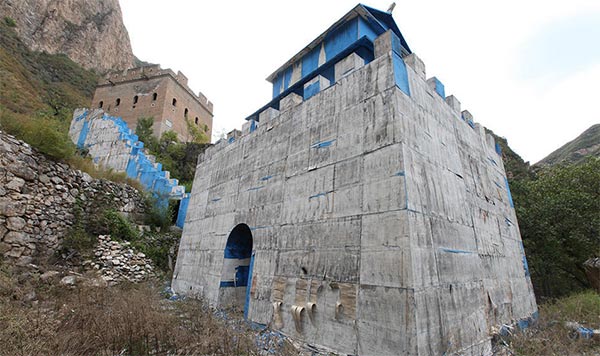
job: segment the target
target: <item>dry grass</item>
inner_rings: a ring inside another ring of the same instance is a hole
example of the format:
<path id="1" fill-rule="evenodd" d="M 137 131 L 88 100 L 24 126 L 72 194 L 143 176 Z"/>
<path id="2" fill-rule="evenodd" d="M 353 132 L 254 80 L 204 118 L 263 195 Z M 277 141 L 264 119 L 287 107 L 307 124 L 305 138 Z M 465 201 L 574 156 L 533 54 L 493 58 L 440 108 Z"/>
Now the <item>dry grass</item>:
<path id="1" fill-rule="evenodd" d="M 76 289 L 47 285 L 33 281 L 17 289 L 18 281 L 0 272 L 0 355 L 204 355 L 257 355 L 253 332 L 240 321 L 234 329 L 215 316 L 210 309 L 198 301 L 170 302 L 162 298 L 156 287 L 148 284 L 106 288 L 100 287 L 80 287 Z M 38 291 L 37 302 L 22 302 L 25 290 L 33 287 Z"/>
<path id="2" fill-rule="evenodd" d="M 117 172 L 111 169 L 106 169 L 102 167 L 95 165 L 89 157 L 83 157 L 77 154 L 76 154 L 68 158 L 67 162 L 73 169 L 80 170 L 87 173 L 95 179 L 103 179 L 119 183 L 127 184 L 140 191 L 144 191 L 143 185 L 136 180 L 127 177 L 126 172 Z"/>
<path id="3" fill-rule="evenodd" d="M 569 337 L 570 330 L 565 327 L 565 322 L 577 322 L 588 328 L 596 329 L 600 328 L 600 295 L 592 291 L 587 291 L 540 305 L 540 318 L 537 324 L 521 333 L 514 335 L 509 341 L 516 355 L 544 355 L 548 356 L 559 355 L 600 355 L 600 339 L 573 339 Z"/>

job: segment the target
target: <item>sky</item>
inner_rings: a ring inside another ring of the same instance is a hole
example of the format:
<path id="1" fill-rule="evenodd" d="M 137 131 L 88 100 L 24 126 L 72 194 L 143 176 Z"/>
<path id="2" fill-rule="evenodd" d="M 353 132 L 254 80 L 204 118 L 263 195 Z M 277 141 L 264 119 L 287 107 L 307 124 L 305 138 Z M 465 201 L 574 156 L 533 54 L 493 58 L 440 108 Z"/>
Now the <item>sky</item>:
<path id="1" fill-rule="evenodd" d="M 509 145 L 527 161 L 534 163 L 577 136 L 600 120 L 600 0 L 513 0 L 497 1 L 465 0 L 441 0 L 398 1 L 392 15 L 412 51 L 425 62 L 428 77 L 436 76 L 445 86 L 446 95 L 455 95 L 461 102 L 462 108 L 471 111 L 475 120 L 508 140 Z M 191 89 L 206 95 L 214 103 L 213 140 L 220 134 L 242 126 L 245 118 L 270 101 L 273 86 L 264 79 L 277 69 L 356 5 L 357 0 L 314 0 L 292 1 L 278 0 L 228 1 L 184 0 L 120 0 L 125 24 L 128 30 L 134 54 L 142 60 L 183 72 L 188 78 Z M 393 0 L 364 0 L 363 4 L 386 11 Z"/>

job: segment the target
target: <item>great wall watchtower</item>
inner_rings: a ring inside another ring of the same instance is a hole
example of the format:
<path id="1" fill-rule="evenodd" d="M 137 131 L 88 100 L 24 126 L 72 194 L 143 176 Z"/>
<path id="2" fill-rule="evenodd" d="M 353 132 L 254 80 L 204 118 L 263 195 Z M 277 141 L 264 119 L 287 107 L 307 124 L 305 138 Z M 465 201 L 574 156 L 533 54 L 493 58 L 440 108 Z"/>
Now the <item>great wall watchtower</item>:
<path id="1" fill-rule="evenodd" d="M 495 142 L 453 96 L 446 96 L 441 82 L 435 78 L 427 79 L 424 63 L 411 51 L 390 14 L 358 5 L 268 78 L 273 84 L 273 99 L 249 118 L 242 131 L 208 149 L 200 156 L 172 283 L 177 293 L 204 297 L 214 305 L 238 304 L 250 321 L 270 326 L 294 338 L 350 355 L 491 355 L 491 333 L 508 323 L 524 328 L 538 313 L 503 163 Z"/>
<path id="2" fill-rule="evenodd" d="M 99 82 L 92 101 L 92 107 L 103 109 L 106 113 L 123 118 L 130 128 L 135 129 L 139 117 L 154 117 L 154 133 L 158 138 L 165 132 L 171 130 L 177 133 L 180 141 L 189 141 L 193 138 L 189 135 L 188 124 L 194 125 L 210 139 L 212 131 L 213 105 L 202 93 L 195 94 L 188 86 L 188 79 L 179 71 L 176 75 L 171 69 L 161 69 L 159 65 L 150 65 L 131 69 L 121 72 L 112 72 Z"/>

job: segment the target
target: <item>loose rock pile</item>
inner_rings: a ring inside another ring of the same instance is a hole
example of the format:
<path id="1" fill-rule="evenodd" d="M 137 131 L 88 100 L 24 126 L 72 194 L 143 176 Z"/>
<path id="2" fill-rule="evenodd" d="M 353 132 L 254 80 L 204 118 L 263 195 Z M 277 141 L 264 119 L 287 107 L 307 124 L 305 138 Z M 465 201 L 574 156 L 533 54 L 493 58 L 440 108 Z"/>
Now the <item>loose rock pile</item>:
<path id="1" fill-rule="evenodd" d="M 33 257 L 46 257 L 52 255 L 60 245 L 61 240 L 75 221 L 74 208 L 79 205 L 85 215 L 93 215 L 100 203 L 104 203 L 119 212 L 136 214 L 144 211 L 144 199 L 138 191 L 129 186 L 108 181 L 94 179 L 86 173 L 72 169 L 66 164 L 53 161 L 38 152 L 25 143 L 0 131 L 0 253 L 10 262 L 23 266 L 33 263 Z"/>
<path id="2" fill-rule="evenodd" d="M 134 282 L 140 282 L 155 275 L 151 260 L 147 258 L 143 253 L 134 251 L 129 242 L 120 242 L 111 240 L 110 236 L 104 235 L 98 236 L 98 244 L 95 250 L 96 262 L 86 261 L 86 265 L 91 266 L 95 269 L 100 271 L 103 279 L 110 284 L 114 284 L 125 281 Z"/>

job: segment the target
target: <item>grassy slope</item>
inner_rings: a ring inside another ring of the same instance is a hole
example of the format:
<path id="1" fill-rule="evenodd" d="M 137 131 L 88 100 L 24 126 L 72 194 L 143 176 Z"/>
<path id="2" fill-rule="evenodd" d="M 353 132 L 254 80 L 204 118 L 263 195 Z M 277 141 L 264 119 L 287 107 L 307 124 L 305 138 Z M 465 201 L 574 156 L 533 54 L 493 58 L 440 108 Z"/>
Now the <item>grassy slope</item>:
<path id="1" fill-rule="evenodd" d="M 12 134 L 36 147 L 42 152 L 58 159 L 67 159 L 73 156 L 74 148 L 67 135 L 73 109 L 89 105 L 98 78 L 95 73 L 84 69 L 63 55 L 50 55 L 46 53 L 29 51 L 20 40 L 13 29 L 2 20 L 0 26 L 0 129 Z"/>
<path id="2" fill-rule="evenodd" d="M 536 167 L 543 167 L 563 163 L 580 163 L 588 156 L 593 156 L 600 157 L 600 124 L 596 124 L 587 129 L 583 133 L 573 140 L 567 143 L 547 156 L 539 162 L 534 165 Z"/>

